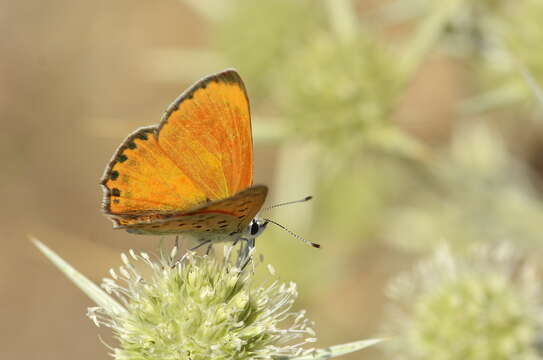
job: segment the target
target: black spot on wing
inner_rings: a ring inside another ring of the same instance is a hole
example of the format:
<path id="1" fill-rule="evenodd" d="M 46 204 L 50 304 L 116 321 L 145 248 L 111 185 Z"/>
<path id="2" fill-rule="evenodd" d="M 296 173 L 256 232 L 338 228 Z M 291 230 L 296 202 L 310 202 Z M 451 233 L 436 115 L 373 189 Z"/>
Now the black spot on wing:
<path id="1" fill-rule="evenodd" d="M 148 136 L 145 132 L 141 132 L 136 135 L 136 138 L 143 140 L 148 140 Z"/>
<path id="2" fill-rule="evenodd" d="M 237 72 L 231 68 L 216 74 L 210 75 L 198 81 L 178 97 L 166 110 L 163 115 L 157 131 L 159 133 L 161 128 L 166 124 L 170 116 L 176 111 L 177 111 L 184 101 L 192 99 L 196 91 L 200 89 L 205 89 L 210 82 L 214 82 L 235 83 L 239 85 L 247 100 L 247 96 L 244 84 Z"/>
<path id="3" fill-rule="evenodd" d="M 112 193 L 110 187 L 105 184 L 109 181 L 114 181 L 121 177 L 125 182 L 127 175 L 120 173 L 116 170 L 113 169 L 117 163 L 123 163 L 128 160 L 128 156 L 124 153 L 126 149 L 133 149 L 136 145 L 134 141 L 136 139 L 147 140 L 149 135 L 155 133 L 156 129 L 156 126 L 151 126 L 149 127 L 139 128 L 125 139 L 117 149 L 107 166 L 99 183 L 103 186 L 103 193 L 102 210 L 107 214 L 111 212 L 110 205 L 111 202 L 118 204 L 118 199 L 111 199 Z"/>

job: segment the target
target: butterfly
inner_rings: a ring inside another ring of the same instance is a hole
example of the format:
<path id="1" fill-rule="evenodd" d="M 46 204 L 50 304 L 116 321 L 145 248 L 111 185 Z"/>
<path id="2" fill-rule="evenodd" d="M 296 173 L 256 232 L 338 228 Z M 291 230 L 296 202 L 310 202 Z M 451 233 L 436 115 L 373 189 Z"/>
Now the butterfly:
<path id="1" fill-rule="evenodd" d="M 256 217 L 266 198 L 268 188 L 263 185 L 253 185 L 253 149 L 249 101 L 243 81 L 235 70 L 230 69 L 201 79 L 179 96 L 167 109 L 158 125 L 140 128 L 128 136 L 116 151 L 106 168 L 101 181 L 103 192 L 103 210 L 117 229 L 124 229 L 131 233 L 160 235 L 169 234 L 186 234 L 205 242 L 229 240 L 253 239 L 263 231 L 267 222 Z"/>

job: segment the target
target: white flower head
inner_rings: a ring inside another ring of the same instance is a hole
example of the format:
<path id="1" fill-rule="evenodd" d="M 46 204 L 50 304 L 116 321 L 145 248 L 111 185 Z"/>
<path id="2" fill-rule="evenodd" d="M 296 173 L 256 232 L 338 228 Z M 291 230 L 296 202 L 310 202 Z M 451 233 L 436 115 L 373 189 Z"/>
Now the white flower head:
<path id="1" fill-rule="evenodd" d="M 295 312 L 291 310 L 297 294 L 295 283 L 286 284 L 276 280 L 266 285 L 253 285 L 252 261 L 242 271 L 230 246 L 226 247 L 222 259 L 218 259 L 213 256 L 200 256 L 190 251 L 180 262 L 176 263 L 163 254 L 156 260 L 146 254 L 137 254 L 131 250 L 130 256 L 122 255 L 123 265 L 116 271 L 111 271 L 112 279 L 104 279 L 103 286 L 108 293 L 116 295 L 124 305 L 126 312 L 118 314 L 99 307 L 89 309 L 89 315 L 96 324 L 112 328 L 119 342 L 119 346 L 113 350 L 113 358 L 120 360 L 142 360 L 185 359 L 190 360 L 217 359 L 255 359 L 298 355 L 314 349 L 303 350 L 302 346 L 315 341 L 310 321 L 306 319 L 303 311 Z"/>
<path id="2" fill-rule="evenodd" d="M 467 257 L 453 256 L 447 248 L 439 248 L 430 259 L 420 264 L 414 272 L 399 277 L 392 282 L 388 295 L 394 301 L 389 310 L 386 332 L 397 336 L 394 340 L 387 343 L 389 352 L 398 358 L 431 359 L 476 359 L 480 360 L 539 359 L 537 346 L 538 334 L 543 327 L 541 287 L 537 280 L 534 266 L 512 252 L 509 246 L 501 244 L 493 248 L 482 247 Z"/>

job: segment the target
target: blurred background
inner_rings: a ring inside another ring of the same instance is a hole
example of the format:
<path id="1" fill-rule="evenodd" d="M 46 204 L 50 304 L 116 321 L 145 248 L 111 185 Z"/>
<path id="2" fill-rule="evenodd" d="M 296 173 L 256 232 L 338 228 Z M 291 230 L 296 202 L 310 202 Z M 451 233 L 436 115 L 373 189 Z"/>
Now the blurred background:
<path id="1" fill-rule="evenodd" d="M 167 105 L 188 86 L 205 75 L 233 66 L 239 71 L 247 86 L 252 107 L 255 150 L 255 182 L 270 186 L 269 205 L 313 195 L 313 202 L 275 209 L 272 218 L 323 247 L 315 251 L 277 228 L 269 228 L 256 244 L 259 251 L 283 279 L 297 281 L 300 294 L 298 304 L 315 323 L 319 347 L 379 336 L 394 336 L 388 343 L 350 356 L 346 359 L 539 359 L 543 302 L 537 266 L 542 247 L 543 211 L 541 199 L 543 167 L 543 51 L 543 3 L 539 0 L 504 1 L 418 0 L 279 0 L 266 2 L 193 0 L 76 2 L 57 0 L 51 1 L 0 2 L 0 108 L 3 139 L 0 144 L 1 227 L 0 302 L 3 324 L 0 328 L 0 357 L 19 359 L 107 359 L 109 351 L 99 340 L 115 345 L 108 329 L 99 329 L 84 315 L 92 302 L 44 258 L 29 241 L 29 234 L 38 238 L 97 283 L 120 263 L 119 253 L 129 248 L 154 252 L 159 240 L 112 230 L 111 222 L 101 214 L 99 179 L 115 148 L 137 127 L 156 124 Z"/>

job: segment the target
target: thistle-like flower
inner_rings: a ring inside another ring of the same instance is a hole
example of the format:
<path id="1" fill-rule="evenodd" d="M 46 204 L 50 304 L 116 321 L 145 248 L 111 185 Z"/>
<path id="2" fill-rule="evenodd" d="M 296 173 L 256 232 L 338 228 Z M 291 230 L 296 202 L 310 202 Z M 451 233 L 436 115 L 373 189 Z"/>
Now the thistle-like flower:
<path id="1" fill-rule="evenodd" d="M 413 193 L 413 204 L 397 209 L 387 230 L 387 239 L 404 249 L 419 251 L 433 250 L 436 244 L 435 238 L 455 239 L 449 244 L 453 251 L 464 251 L 476 244 L 516 240 L 516 247 L 536 249 L 540 243 L 540 225 L 543 220 L 543 208 L 531 183 L 529 169 L 508 152 L 503 139 L 485 124 L 474 123 L 459 129 L 453 138 L 449 151 L 443 154 L 432 170 L 436 186 L 428 187 Z"/>
<path id="2" fill-rule="evenodd" d="M 493 248 L 480 248 L 469 257 L 455 257 L 445 248 L 439 249 L 432 258 L 420 265 L 413 273 L 401 276 L 391 284 L 389 294 L 395 303 L 390 310 L 387 332 L 393 331 L 397 336 L 395 340 L 388 343 L 390 352 L 398 358 L 433 359 L 476 359 L 480 360 L 539 359 L 537 348 L 537 335 L 543 326 L 541 288 L 535 277 L 534 267 L 514 254 L 506 244 Z"/>
<path id="3" fill-rule="evenodd" d="M 361 32 L 355 39 L 340 41 L 330 34 L 322 33 L 316 35 L 313 39 L 291 56 L 280 79 L 282 85 L 281 100 L 282 107 L 295 130 L 308 137 L 314 137 L 320 141 L 329 141 L 333 143 L 356 143 L 388 125 L 390 112 L 395 104 L 404 78 L 398 70 L 388 52 L 372 37 Z"/>
<path id="4" fill-rule="evenodd" d="M 122 303 L 127 311 L 119 313 L 101 307 L 89 308 L 89 315 L 97 325 L 104 325 L 112 328 L 119 342 L 119 347 L 112 350 L 114 358 L 120 360 L 144 359 L 148 360 L 179 359 L 195 360 L 206 359 L 256 359 L 299 355 L 314 351 L 310 349 L 303 350 L 302 346 L 315 341 L 310 321 L 306 319 L 304 311 L 292 312 L 292 307 L 297 294 L 296 285 L 292 283 L 282 283 L 276 280 L 264 286 L 253 284 L 254 262 L 242 269 L 231 247 L 226 247 L 222 260 L 208 255 L 201 256 L 189 251 L 178 263 L 163 254 L 156 261 L 145 253 L 129 252 L 129 256 L 122 254 L 123 265 L 118 272 L 110 270 L 111 278 L 104 280 L 103 285 L 107 292 L 116 296 Z"/>

